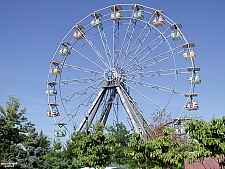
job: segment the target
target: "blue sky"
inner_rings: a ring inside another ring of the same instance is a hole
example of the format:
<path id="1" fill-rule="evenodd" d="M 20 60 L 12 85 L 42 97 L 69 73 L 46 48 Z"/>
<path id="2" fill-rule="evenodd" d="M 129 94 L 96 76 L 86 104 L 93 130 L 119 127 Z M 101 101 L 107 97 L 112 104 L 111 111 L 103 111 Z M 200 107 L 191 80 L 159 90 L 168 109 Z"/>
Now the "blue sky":
<path id="1" fill-rule="evenodd" d="M 225 102 L 224 92 L 225 78 L 223 69 L 225 62 L 225 53 L 224 46 L 225 33 L 224 35 L 225 25 L 224 21 L 225 12 L 223 8 L 225 5 L 225 1 L 221 0 L 214 1 L 210 0 L 200 1 L 193 0 L 185 1 L 178 0 L 168 1 L 159 0 L 155 1 L 139 0 L 141 1 L 130 1 L 120 0 L 110 1 L 98 0 L 94 1 L 88 0 L 77 1 L 67 0 L 50 1 L 26 0 L 15 1 L 11 0 L 0 1 L 0 52 L 0 64 L 0 75 L 1 79 L 0 84 L 0 105 L 5 106 L 5 102 L 8 101 L 8 96 L 14 95 L 20 99 L 21 107 L 27 107 L 27 112 L 26 116 L 34 123 L 39 131 L 42 130 L 53 138 L 53 131 L 55 127 L 52 119 L 46 117 L 45 113 L 48 108 L 47 103 L 47 98 L 45 94 L 46 86 L 50 62 L 61 40 L 71 28 L 76 23 L 94 11 L 114 4 L 127 4 L 136 3 L 151 7 L 158 9 L 162 9 L 169 18 L 176 22 L 182 23 L 183 27 L 182 32 L 188 40 L 196 45 L 195 49 L 197 57 L 196 62 L 196 66 L 201 68 L 200 74 L 202 79 L 202 83 L 196 87 L 196 92 L 199 95 L 197 99 L 201 108 L 197 111 L 189 113 L 190 116 L 200 116 L 205 120 L 210 120 L 212 116 L 221 117 L 224 115 L 224 111 L 223 106 Z"/>

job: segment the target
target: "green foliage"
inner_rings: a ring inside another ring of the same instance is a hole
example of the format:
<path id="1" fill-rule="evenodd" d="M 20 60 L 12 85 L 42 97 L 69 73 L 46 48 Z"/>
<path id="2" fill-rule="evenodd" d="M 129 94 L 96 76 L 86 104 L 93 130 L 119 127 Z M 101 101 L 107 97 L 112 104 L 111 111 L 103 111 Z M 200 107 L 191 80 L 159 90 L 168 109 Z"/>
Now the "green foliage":
<path id="1" fill-rule="evenodd" d="M 61 140 L 55 140 L 54 138 L 53 143 L 51 149 L 42 157 L 44 158 L 43 169 L 65 169 L 63 168 L 72 169 L 77 169 L 82 167 L 78 164 L 78 163 L 76 159 L 72 153 L 71 145 L 70 147 L 69 145 L 69 141 L 67 146 L 65 149 L 64 147 L 60 141 Z"/>
<path id="2" fill-rule="evenodd" d="M 112 145 L 113 151 L 113 155 L 111 157 L 111 163 L 114 163 L 118 165 L 125 165 L 128 161 L 129 159 L 125 156 L 124 151 L 127 148 L 129 140 L 131 136 L 129 132 L 126 128 L 124 124 L 120 123 L 118 123 L 114 126 L 110 126 L 105 129 L 108 131 L 108 135 L 110 135 L 115 139 L 115 143 L 117 144 Z"/>
<path id="3" fill-rule="evenodd" d="M 192 140 L 190 144 L 191 144 L 192 150 L 194 153 L 189 158 L 189 162 L 191 163 L 195 162 L 196 159 L 202 160 L 206 157 L 210 157 L 212 156 L 216 158 L 218 162 L 221 155 L 224 154 L 225 150 L 225 115 L 222 119 L 218 119 L 214 117 L 212 119 L 210 122 L 206 122 L 202 120 L 196 120 L 190 121 L 186 123 L 186 130 L 189 134 L 191 140 Z"/>
<path id="4" fill-rule="evenodd" d="M 101 124 L 97 124 L 93 127 L 93 130 L 90 134 L 86 136 L 84 132 L 79 132 L 74 134 L 72 138 L 72 142 L 68 145 L 71 150 L 72 147 L 73 151 L 73 155 L 78 158 L 77 159 L 79 163 L 83 166 L 87 166 L 96 168 L 100 168 L 108 166 L 110 164 L 110 160 L 113 153 L 113 147 L 112 147 L 115 143 L 115 139 L 110 135 L 105 135 L 103 132 L 103 127 Z"/>
<path id="5" fill-rule="evenodd" d="M 22 144 L 18 144 L 16 148 L 17 152 L 17 160 L 20 167 L 25 168 L 41 168 L 43 161 L 42 157 L 50 148 L 50 143 L 51 143 L 47 136 L 44 135 L 42 131 L 38 134 L 35 130 L 31 130 L 31 131 L 28 136 L 28 139 L 24 142 Z"/>
<path id="6" fill-rule="evenodd" d="M 10 96 L 8 102 L 6 102 L 6 109 L 2 106 L 0 106 L 0 160 L 3 161 L 3 155 L 7 153 L 11 153 L 15 154 L 15 146 L 20 143 L 25 141 L 27 138 L 27 133 L 28 133 L 30 129 L 29 130 L 28 124 L 34 125 L 30 123 L 29 124 L 28 120 L 24 115 L 26 112 L 26 107 L 21 110 L 19 110 L 20 105 L 19 100 L 14 97 L 16 96 Z"/>
<path id="7" fill-rule="evenodd" d="M 186 156 L 186 152 L 180 152 L 181 146 L 181 145 L 175 142 L 172 142 L 172 137 L 170 134 L 172 131 L 172 129 L 166 128 L 163 133 L 163 136 L 157 138 L 153 140 L 146 139 L 142 137 L 138 134 L 137 133 L 133 134 L 133 136 L 128 145 L 130 149 L 125 152 L 126 156 L 127 156 L 132 159 L 134 164 L 140 168 L 147 168 L 145 169 L 152 168 L 171 168 L 174 166 L 182 167 L 184 157 Z"/>

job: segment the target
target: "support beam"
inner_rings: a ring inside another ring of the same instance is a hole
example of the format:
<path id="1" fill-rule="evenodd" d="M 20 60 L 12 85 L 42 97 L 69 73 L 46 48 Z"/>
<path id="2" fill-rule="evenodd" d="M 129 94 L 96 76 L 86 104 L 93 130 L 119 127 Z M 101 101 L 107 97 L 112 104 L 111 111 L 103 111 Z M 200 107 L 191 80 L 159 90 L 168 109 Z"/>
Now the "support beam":
<path id="1" fill-rule="evenodd" d="M 102 102 L 100 100 L 103 98 L 106 91 L 106 89 L 104 88 L 102 89 L 101 90 L 92 104 L 89 110 L 86 115 L 86 116 L 79 126 L 78 125 L 77 131 L 81 131 L 83 128 L 85 123 L 88 122 L 88 120 L 87 122 L 88 118 L 91 114 L 93 110 L 97 111 L 96 106 L 96 105 L 100 106 L 99 105 L 98 103 Z"/>
<path id="2" fill-rule="evenodd" d="M 122 86 L 122 91 L 127 98 L 127 100 L 128 100 L 131 107 L 134 112 L 133 113 L 137 120 L 139 124 L 138 128 L 139 132 L 141 132 L 142 135 L 147 138 L 151 137 L 150 133 L 151 133 L 149 125 L 146 120 L 144 116 L 142 111 L 140 109 L 137 104 L 129 94 L 126 89 Z"/>

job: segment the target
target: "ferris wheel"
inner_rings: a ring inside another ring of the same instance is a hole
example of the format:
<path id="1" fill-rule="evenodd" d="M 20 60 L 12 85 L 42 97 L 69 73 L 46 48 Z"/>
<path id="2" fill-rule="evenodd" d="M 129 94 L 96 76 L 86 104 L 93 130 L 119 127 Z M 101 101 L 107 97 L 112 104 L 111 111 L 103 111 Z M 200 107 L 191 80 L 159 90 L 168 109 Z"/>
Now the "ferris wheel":
<path id="1" fill-rule="evenodd" d="M 53 119 L 58 128 L 55 132 L 55 136 L 60 137 L 69 137 L 75 131 L 79 131 L 84 130 L 88 131 L 92 123 L 100 122 L 106 125 L 114 125 L 119 122 L 126 123 L 131 131 L 140 131 L 145 136 L 149 136 L 150 130 L 149 123 L 151 123 L 151 113 L 157 111 L 168 113 L 172 113 L 173 117 L 179 119 L 186 110 L 198 110 L 198 104 L 194 98 L 198 95 L 195 91 L 195 86 L 201 82 L 200 75 L 196 73 L 201 69 L 196 67 L 194 62 L 196 55 L 194 50 L 195 44 L 187 41 L 182 31 L 182 25 L 173 21 L 165 15 L 163 10 L 159 10 L 139 4 L 116 4 L 95 11 L 78 22 L 72 27 L 59 44 L 55 53 L 50 63 L 50 69 L 47 81 L 47 92 L 49 109 L 46 114 Z"/>

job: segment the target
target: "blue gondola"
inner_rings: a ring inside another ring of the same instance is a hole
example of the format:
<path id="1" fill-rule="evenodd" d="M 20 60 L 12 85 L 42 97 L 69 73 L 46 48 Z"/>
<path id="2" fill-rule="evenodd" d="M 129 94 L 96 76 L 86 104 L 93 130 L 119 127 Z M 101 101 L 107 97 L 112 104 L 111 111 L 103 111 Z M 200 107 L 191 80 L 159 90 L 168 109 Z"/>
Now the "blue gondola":
<path id="1" fill-rule="evenodd" d="M 102 25 L 102 23 L 100 19 L 95 19 L 91 21 L 91 26 L 95 28 L 101 27 Z"/>
<path id="2" fill-rule="evenodd" d="M 143 11 L 141 10 L 139 11 L 134 11 L 134 12 L 132 16 L 133 19 L 143 20 L 144 18 Z"/>
<path id="3" fill-rule="evenodd" d="M 59 50 L 59 54 L 63 56 L 67 56 L 70 55 L 70 51 L 69 51 L 68 47 L 64 47 L 66 48 L 62 48 Z"/>
<path id="4" fill-rule="evenodd" d="M 55 89 L 49 89 L 48 91 L 47 89 L 45 93 L 49 96 L 56 96 L 57 94 L 57 90 Z"/>
<path id="5" fill-rule="evenodd" d="M 181 40 L 182 38 L 182 36 L 180 32 L 176 30 L 173 30 L 171 33 L 171 39 L 174 40 Z"/>
<path id="6" fill-rule="evenodd" d="M 197 74 L 193 76 L 189 76 L 188 78 L 188 82 L 191 84 L 200 84 L 201 83 L 201 79 L 199 74 Z"/>

